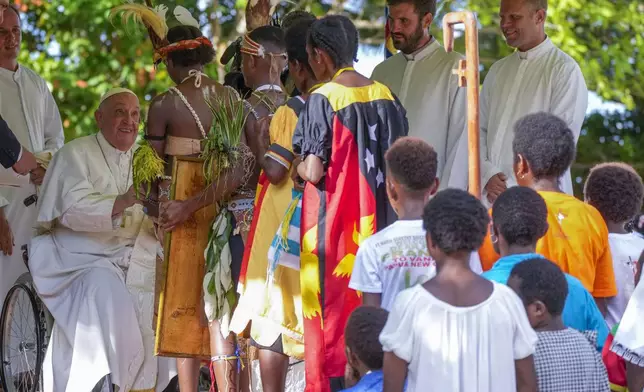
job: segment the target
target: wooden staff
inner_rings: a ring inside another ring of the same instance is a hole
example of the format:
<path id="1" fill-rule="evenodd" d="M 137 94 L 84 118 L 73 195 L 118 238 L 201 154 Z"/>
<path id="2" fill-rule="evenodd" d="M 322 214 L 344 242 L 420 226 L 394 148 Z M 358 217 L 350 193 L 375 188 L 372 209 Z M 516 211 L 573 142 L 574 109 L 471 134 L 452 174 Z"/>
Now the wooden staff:
<path id="1" fill-rule="evenodd" d="M 448 52 L 453 51 L 454 41 L 454 25 L 463 23 L 465 27 L 466 53 L 466 59 L 459 61 L 458 68 L 452 71 L 459 77 L 459 87 L 467 86 L 468 120 L 468 153 L 469 175 L 469 192 L 479 199 L 481 195 L 480 172 L 479 105 L 479 67 L 478 31 L 476 18 L 472 12 L 468 11 L 446 13 L 443 19 L 444 48 Z"/>

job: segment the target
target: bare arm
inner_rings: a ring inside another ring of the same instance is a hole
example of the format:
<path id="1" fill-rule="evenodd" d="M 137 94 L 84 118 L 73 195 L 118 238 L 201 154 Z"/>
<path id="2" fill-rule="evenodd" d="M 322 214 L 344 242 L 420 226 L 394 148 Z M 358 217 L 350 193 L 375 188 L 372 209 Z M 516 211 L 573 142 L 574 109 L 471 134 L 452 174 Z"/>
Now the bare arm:
<path id="1" fill-rule="evenodd" d="M 159 157 L 164 157 L 165 153 L 165 138 L 169 120 L 168 116 L 169 110 L 165 109 L 165 104 L 166 95 L 162 94 L 154 98 L 151 102 L 147 120 L 145 134 L 150 137 L 149 142 L 155 150 Z"/>
<path id="2" fill-rule="evenodd" d="M 605 317 L 607 312 L 608 303 L 607 299 L 609 298 L 594 298 L 596 304 L 599 310 L 603 317 Z"/>
<path id="3" fill-rule="evenodd" d="M 644 367 L 641 367 L 626 361 L 626 366 L 627 386 L 629 391 L 640 391 L 644 390 Z"/>
<path id="4" fill-rule="evenodd" d="M 297 171 L 300 177 L 304 180 L 311 183 L 316 184 L 319 182 L 324 174 L 324 166 L 322 160 L 318 157 L 311 154 L 306 157 L 302 163 L 298 165 Z"/>
<path id="5" fill-rule="evenodd" d="M 255 155 L 257 163 L 264 172 L 270 182 L 275 185 L 279 184 L 285 179 L 286 179 L 289 173 L 288 169 L 274 160 L 266 157 L 270 144 L 269 130 L 271 122 L 271 117 L 263 117 L 257 121 L 251 120 L 254 127 L 254 130 L 251 135 L 246 134 L 249 141 L 249 146 Z"/>
<path id="6" fill-rule="evenodd" d="M 362 293 L 363 295 L 363 305 L 369 306 L 380 307 L 381 307 L 381 293 Z"/>
<path id="7" fill-rule="evenodd" d="M 408 370 L 408 363 L 398 357 L 392 352 L 384 352 L 383 371 L 384 380 L 383 385 L 383 392 L 401 392 L 403 391 Z"/>
<path id="8" fill-rule="evenodd" d="M 533 356 L 531 355 L 527 357 L 519 360 L 515 360 L 515 368 L 517 388 L 517 392 L 538 392 L 537 385 L 536 373 L 535 373 Z"/>

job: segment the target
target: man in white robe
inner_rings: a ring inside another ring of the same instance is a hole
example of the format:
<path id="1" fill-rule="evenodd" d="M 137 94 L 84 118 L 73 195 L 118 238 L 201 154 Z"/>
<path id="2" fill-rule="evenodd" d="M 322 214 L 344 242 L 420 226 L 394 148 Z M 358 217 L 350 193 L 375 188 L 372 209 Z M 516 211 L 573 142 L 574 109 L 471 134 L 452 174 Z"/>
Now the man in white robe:
<path id="1" fill-rule="evenodd" d="M 175 359 L 154 357 L 154 331 L 152 323 L 154 311 L 155 260 L 159 245 L 154 233 L 154 227 L 136 198 L 132 185 L 132 162 L 140 115 L 138 98 L 128 89 L 112 89 L 103 99 L 95 116 L 100 130 L 98 134 L 77 139 L 65 145 L 53 158 L 43 185 L 37 220 L 44 232 L 31 241 L 29 264 L 36 290 L 54 317 L 54 326 L 44 365 L 45 392 L 65 392 L 90 391 L 108 373 L 112 383 L 118 386 L 120 392 L 137 391 L 162 391 L 176 372 Z"/>
<path id="2" fill-rule="evenodd" d="M 18 12 L 13 6 L 8 6 L 5 0 L 0 0 L 0 9 L 4 10 L 0 26 L 0 114 L 25 150 L 33 153 L 40 159 L 41 165 L 30 172 L 30 181 L 25 181 L 21 187 L 0 187 L 0 309 L 8 291 L 20 275 L 28 271 L 23 260 L 21 248 L 28 243 L 32 237 L 37 212 L 36 199 L 36 187 L 41 184 L 44 177 L 46 163 L 53 153 L 63 145 L 64 137 L 62 125 L 58 109 L 45 81 L 31 70 L 19 64 L 17 60 L 21 42 L 21 24 Z M 13 169 L 0 168 L 13 173 Z"/>
<path id="3" fill-rule="evenodd" d="M 399 99 L 406 110 L 410 128 L 409 135 L 421 138 L 434 148 L 438 156 L 438 175 L 441 188 L 451 187 L 466 189 L 468 170 L 467 149 L 458 149 L 459 140 L 464 139 L 463 143 L 467 143 L 467 136 L 465 132 L 467 121 L 467 112 L 466 89 L 458 87 L 458 77 L 452 73 L 463 56 L 455 52 L 447 53 L 437 40 L 428 33 L 436 11 L 436 0 L 388 0 L 390 28 L 394 45 L 400 52 L 386 60 L 375 68 L 371 78 L 388 86 Z"/>
<path id="4" fill-rule="evenodd" d="M 480 102 L 481 169 L 483 191 L 483 200 L 492 203 L 506 187 L 516 185 L 513 168 L 512 143 L 515 123 L 525 115 L 543 111 L 556 115 L 566 122 L 577 140 L 583 123 L 588 101 L 588 91 L 579 66 L 571 57 L 556 47 L 546 35 L 544 28 L 548 0 L 502 0 L 500 9 L 501 29 L 509 46 L 518 48 L 513 54 L 493 64 L 484 81 Z M 562 190 L 570 195 L 574 191 L 569 170 L 562 178 Z"/>

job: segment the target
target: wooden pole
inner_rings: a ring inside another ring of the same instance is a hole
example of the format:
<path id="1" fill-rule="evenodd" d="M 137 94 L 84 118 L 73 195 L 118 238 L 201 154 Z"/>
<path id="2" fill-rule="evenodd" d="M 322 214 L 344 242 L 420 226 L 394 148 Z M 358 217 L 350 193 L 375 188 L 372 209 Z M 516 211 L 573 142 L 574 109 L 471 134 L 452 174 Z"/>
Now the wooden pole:
<path id="1" fill-rule="evenodd" d="M 478 30 L 476 18 L 471 11 L 461 11 L 448 13 L 443 19 L 444 46 L 447 52 L 452 51 L 454 46 L 454 25 L 463 23 L 465 27 L 466 53 L 466 59 L 459 62 L 458 68 L 452 71 L 459 77 L 459 87 L 467 86 L 468 120 L 468 154 L 469 176 L 469 192 L 479 199 L 481 195 L 480 165 L 479 90 L 479 61 L 478 38 Z"/>

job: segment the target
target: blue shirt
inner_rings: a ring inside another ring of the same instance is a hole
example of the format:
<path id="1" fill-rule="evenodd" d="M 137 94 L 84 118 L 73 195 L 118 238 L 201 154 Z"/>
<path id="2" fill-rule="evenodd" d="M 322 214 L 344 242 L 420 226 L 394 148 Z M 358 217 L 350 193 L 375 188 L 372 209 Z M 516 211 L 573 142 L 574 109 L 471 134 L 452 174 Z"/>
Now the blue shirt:
<path id="1" fill-rule="evenodd" d="M 565 326 L 581 331 L 597 331 L 597 347 L 600 353 L 602 349 L 609 332 L 608 327 L 591 294 L 585 289 L 580 281 L 569 274 L 565 274 L 568 285 L 568 292 L 562 316 L 563 322 Z M 512 255 L 500 258 L 493 266 L 490 270 L 481 275 L 488 279 L 506 285 L 514 266 L 526 260 L 536 258 L 543 258 L 543 256 L 536 254 L 521 254 L 517 255 Z"/>
<path id="2" fill-rule="evenodd" d="M 345 389 L 341 392 L 382 392 L 383 388 L 383 370 L 372 370 L 359 380 L 357 384 L 351 388 Z"/>

